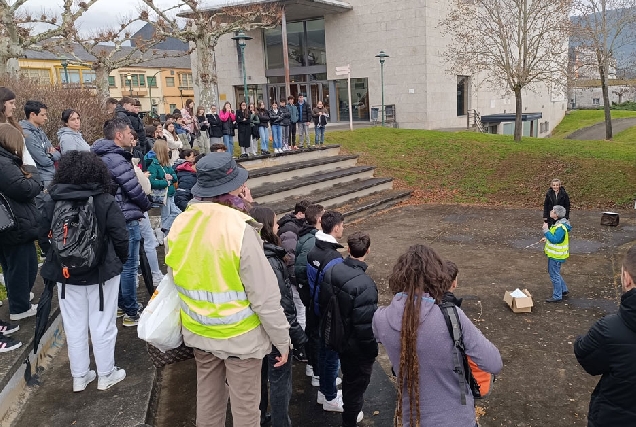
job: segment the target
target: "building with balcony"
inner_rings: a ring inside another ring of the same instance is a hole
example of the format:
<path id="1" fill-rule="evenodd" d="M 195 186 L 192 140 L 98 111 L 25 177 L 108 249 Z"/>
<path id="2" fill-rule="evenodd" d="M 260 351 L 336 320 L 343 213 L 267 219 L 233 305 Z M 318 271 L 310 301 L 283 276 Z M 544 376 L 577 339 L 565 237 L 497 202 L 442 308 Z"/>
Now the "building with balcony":
<path id="1" fill-rule="evenodd" d="M 131 96 L 140 100 L 142 111 L 152 111 L 161 115 L 182 107 L 186 99 L 194 97 L 193 79 L 190 67 L 190 58 L 181 51 L 158 51 L 153 58 L 149 52 L 136 65 L 115 70 L 109 74 L 109 95 L 118 99 L 124 96 Z M 48 52 L 27 50 L 24 57 L 19 60 L 20 70 L 23 75 L 35 79 L 43 83 L 59 83 L 82 87 L 95 87 L 95 72 L 90 68 L 94 57 L 77 45 L 73 56 Z"/>
<path id="2" fill-rule="evenodd" d="M 474 84 L 476 76 L 449 75 L 442 54 L 447 43 L 437 26 L 448 10 L 449 3 L 436 1 L 400 2 L 384 0 L 279 0 L 285 7 L 286 35 L 281 27 L 251 30 L 247 34 L 252 37 L 245 49 L 246 72 L 250 100 L 262 100 L 269 105 L 272 101 L 303 93 L 312 106 L 320 99 L 330 111 L 330 121 L 348 121 L 349 98 L 346 77 L 336 75 L 336 67 L 351 65 L 351 102 L 354 120 L 367 121 L 375 119 L 381 104 L 382 93 L 380 64 L 376 55 L 382 50 L 388 54 L 384 68 L 385 104 L 391 106 L 390 112 L 400 127 L 425 129 L 458 128 L 467 126 L 469 114 L 475 111 L 482 115 L 506 119 L 502 122 L 489 122 L 486 131 L 511 134 L 515 124 L 507 120 L 515 108 L 514 95 L 504 89 L 495 90 Z M 526 134 L 546 137 L 564 116 L 567 102 L 565 93 L 546 87 L 536 87 L 534 91 L 523 91 L 524 114 L 534 122 Z M 228 100 L 235 106 L 243 97 L 243 81 L 240 49 L 232 34 L 221 37 L 215 50 L 220 104 Z M 238 0 L 232 3 L 247 4 L 263 0 Z"/>

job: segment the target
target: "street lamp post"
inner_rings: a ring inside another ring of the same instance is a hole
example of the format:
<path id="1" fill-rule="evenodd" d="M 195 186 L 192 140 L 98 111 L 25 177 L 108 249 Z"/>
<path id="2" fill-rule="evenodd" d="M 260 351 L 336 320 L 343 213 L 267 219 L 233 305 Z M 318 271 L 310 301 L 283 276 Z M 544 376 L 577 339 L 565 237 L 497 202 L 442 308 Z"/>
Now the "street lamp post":
<path id="1" fill-rule="evenodd" d="M 69 64 L 69 62 L 67 59 L 63 59 L 61 62 L 61 66 L 63 67 L 65 75 L 65 82 L 68 86 L 69 82 L 69 79 L 68 72 L 67 68 Z"/>
<path id="2" fill-rule="evenodd" d="M 132 82 L 132 76 L 129 72 L 126 76 L 127 80 L 129 84 L 130 93 L 130 97 L 134 96 L 133 95 Z"/>
<path id="3" fill-rule="evenodd" d="M 241 51 L 242 69 L 244 84 L 244 98 L 247 106 L 249 106 L 249 98 L 247 84 L 247 80 L 245 62 L 245 53 L 244 53 L 246 45 L 246 41 L 251 40 L 253 37 L 247 36 L 242 30 L 235 36 L 231 38 L 237 41 Z"/>
<path id="4" fill-rule="evenodd" d="M 384 85 L 384 67 L 385 59 L 389 57 L 388 53 L 387 55 L 382 49 L 379 54 L 375 57 L 379 58 L 381 66 L 381 81 L 382 103 L 381 107 L 382 111 L 382 127 L 386 126 L 385 125 L 385 108 Z"/>

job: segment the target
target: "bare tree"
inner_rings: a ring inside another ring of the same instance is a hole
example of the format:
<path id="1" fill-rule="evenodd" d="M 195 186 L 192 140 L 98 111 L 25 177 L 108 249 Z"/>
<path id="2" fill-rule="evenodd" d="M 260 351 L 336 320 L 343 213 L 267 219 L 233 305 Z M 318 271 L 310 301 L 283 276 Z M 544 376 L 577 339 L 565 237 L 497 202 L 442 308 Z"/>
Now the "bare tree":
<path id="1" fill-rule="evenodd" d="M 162 37 L 172 37 L 191 44 L 196 52 L 196 71 L 195 84 L 199 89 L 200 95 L 199 104 L 207 107 L 218 102 L 217 76 L 214 51 L 221 36 L 238 31 L 256 28 L 271 27 L 279 23 L 281 18 L 281 6 L 273 3 L 253 3 L 243 6 L 228 6 L 213 10 L 207 10 L 199 5 L 199 0 L 179 0 L 175 6 L 165 10 L 158 7 L 153 0 L 142 0 L 147 7 L 141 14 L 141 19 L 152 24 L 157 34 Z M 185 25 L 180 25 L 180 20 L 170 14 L 178 10 L 180 15 L 187 18 Z"/>
<path id="2" fill-rule="evenodd" d="M 159 37 L 155 37 L 149 40 L 144 40 L 139 37 L 135 37 L 130 29 L 131 24 L 138 20 L 135 18 L 124 18 L 116 28 L 101 29 L 90 33 L 84 33 L 76 28 L 64 46 L 64 51 L 77 61 L 89 67 L 95 71 L 95 84 L 101 96 L 105 98 L 109 96 L 109 87 L 108 78 L 110 73 L 116 69 L 140 63 L 150 58 L 144 55 L 150 51 L 153 55 L 168 55 L 168 53 L 155 51 L 152 47 L 163 40 Z M 76 47 L 95 58 L 86 62 Z M 134 48 L 128 45 L 134 40 Z"/>
<path id="3" fill-rule="evenodd" d="M 450 39 L 444 54 L 452 74 L 472 75 L 481 80 L 479 84 L 486 82 L 496 89 L 505 88 L 515 94 L 516 110 L 514 140 L 520 142 L 522 134 L 522 91 L 541 83 L 561 91 L 566 85 L 569 27 L 569 15 L 573 0 L 452 0 L 449 13 L 439 26 Z"/>
<path id="4" fill-rule="evenodd" d="M 15 75 L 19 72 L 18 58 L 23 57 L 25 49 L 44 50 L 53 45 L 52 40 L 56 37 L 64 37 L 73 31 L 76 20 L 98 0 L 89 0 L 77 2 L 73 0 L 64 0 L 61 14 L 43 11 L 37 14 L 27 10 L 28 0 L 16 0 L 12 3 L 8 0 L 0 0 L 0 75 L 8 74 Z M 40 31 L 36 31 L 37 26 Z"/>
<path id="5" fill-rule="evenodd" d="M 604 112 L 607 141 L 613 137 L 608 84 L 608 75 L 620 48 L 636 41 L 636 0 L 576 0 L 574 6 L 575 14 L 573 18 L 574 27 L 573 34 L 580 51 L 589 52 L 589 56 L 595 59 L 595 65 L 598 69 L 604 103 Z"/>

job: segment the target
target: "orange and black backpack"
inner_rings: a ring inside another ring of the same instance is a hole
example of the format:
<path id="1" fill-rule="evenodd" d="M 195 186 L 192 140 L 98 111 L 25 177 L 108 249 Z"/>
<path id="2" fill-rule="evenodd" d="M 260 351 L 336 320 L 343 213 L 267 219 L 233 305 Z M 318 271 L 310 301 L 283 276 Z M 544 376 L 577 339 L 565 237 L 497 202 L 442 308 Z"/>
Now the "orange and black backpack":
<path id="1" fill-rule="evenodd" d="M 443 302 L 440 307 L 445 319 L 449 332 L 454 343 L 453 359 L 454 365 L 454 371 L 458 376 L 461 395 L 461 401 L 462 405 L 466 405 L 466 388 L 469 386 L 474 399 L 480 399 L 487 396 L 490 393 L 494 379 L 494 375 L 482 370 L 466 355 L 464 346 L 462 329 L 457 312 L 457 307 L 452 302 Z"/>

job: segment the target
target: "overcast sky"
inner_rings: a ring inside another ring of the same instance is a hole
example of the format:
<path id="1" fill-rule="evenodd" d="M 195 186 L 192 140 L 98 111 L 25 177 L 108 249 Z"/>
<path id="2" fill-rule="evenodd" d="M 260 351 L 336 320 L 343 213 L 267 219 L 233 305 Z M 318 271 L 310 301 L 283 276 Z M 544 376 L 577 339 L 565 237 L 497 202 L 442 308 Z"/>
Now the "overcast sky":
<path id="1" fill-rule="evenodd" d="M 98 0 L 80 19 L 78 23 L 82 31 L 87 31 L 117 25 L 123 17 L 136 15 L 142 2 L 138 0 Z M 38 13 L 44 9 L 48 11 L 61 11 L 61 6 L 64 0 L 28 0 L 25 4 L 25 9 L 34 12 Z M 155 0 L 155 4 L 160 7 L 169 7 L 178 4 L 178 0 Z M 227 4 L 235 2 L 237 0 L 203 0 L 201 5 Z M 140 28 L 144 24 L 138 24 L 134 30 Z"/>

